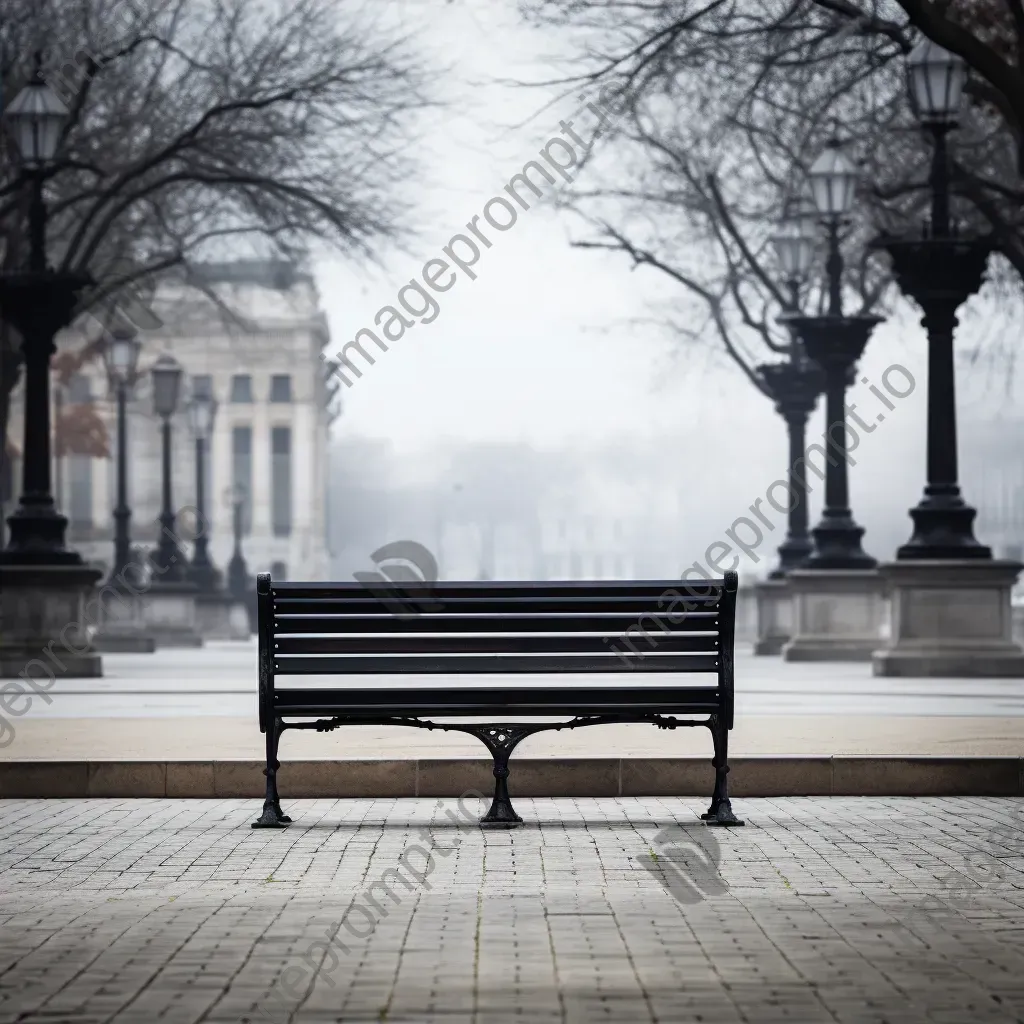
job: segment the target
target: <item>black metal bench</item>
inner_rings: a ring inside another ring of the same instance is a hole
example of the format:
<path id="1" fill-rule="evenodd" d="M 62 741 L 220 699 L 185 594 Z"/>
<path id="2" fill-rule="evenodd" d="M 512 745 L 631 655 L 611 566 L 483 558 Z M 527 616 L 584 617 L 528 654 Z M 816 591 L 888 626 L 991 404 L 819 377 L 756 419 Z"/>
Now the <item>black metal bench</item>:
<path id="1" fill-rule="evenodd" d="M 650 722 L 662 728 L 704 725 L 713 734 L 715 779 L 710 808 L 702 817 L 709 825 L 740 825 L 728 798 L 728 732 L 732 728 L 734 699 L 733 662 L 737 574 L 727 572 L 724 579 L 684 584 L 668 582 L 476 582 L 408 583 L 372 591 L 360 583 L 274 583 L 268 574 L 257 575 L 260 730 L 266 734 L 266 799 L 256 827 L 282 828 L 292 820 L 281 811 L 277 782 L 279 740 L 285 729 L 329 730 L 348 724 L 385 724 L 462 731 L 482 740 L 493 758 L 494 798 L 481 824 L 507 827 L 520 823 L 508 795 L 509 755 L 524 738 L 539 731 L 622 722 Z M 555 685 L 546 679 L 535 685 L 455 686 L 418 679 L 409 685 L 372 685 L 351 681 L 351 676 L 462 676 L 497 673 L 534 675 L 607 673 L 616 677 L 612 685 Z M 337 683 L 325 688 L 279 687 L 279 676 L 338 676 Z M 713 674 L 715 682 L 692 686 L 676 678 L 648 686 L 648 673 Z M 559 722 L 514 722 L 514 718 L 574 716 Z M 437 718 L 486 718 L 489 722 L 436 722 Z"/>

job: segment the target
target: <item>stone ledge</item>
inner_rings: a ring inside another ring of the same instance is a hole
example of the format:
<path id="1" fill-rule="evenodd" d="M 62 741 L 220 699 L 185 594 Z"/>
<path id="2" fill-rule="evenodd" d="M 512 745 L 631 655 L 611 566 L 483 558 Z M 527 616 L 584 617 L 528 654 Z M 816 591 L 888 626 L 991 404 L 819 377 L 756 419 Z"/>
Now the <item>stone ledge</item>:
<path id="1" fill-rule="evenodd" d="M 829 796 L 1024 796 L 1024 757 L 874 756 L 762 757 L 737 757 L 731 761 L 730 790 L 734 797 Z M 0 798 L 262 798 L 264 784 L 262 760 L 186 761 L 107 761 L 0 761 Z M 509 785 L 513 797 L 710 796 L 714 773 L 707 758 L 686 758 L 512 758 Z M 475 788 L 489 793 L 493 781 L 488 759 L 300 760 L 281 762 L 280 787 L 284 799 L 327 797 L 454 797 Z"/>

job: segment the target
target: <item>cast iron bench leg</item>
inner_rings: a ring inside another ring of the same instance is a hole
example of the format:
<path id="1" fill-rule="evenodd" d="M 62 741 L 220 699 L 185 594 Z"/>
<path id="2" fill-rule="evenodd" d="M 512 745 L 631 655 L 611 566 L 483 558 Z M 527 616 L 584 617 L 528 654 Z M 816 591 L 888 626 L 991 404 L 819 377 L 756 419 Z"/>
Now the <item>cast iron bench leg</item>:
<path id="1" fill-rule="evenodd" d="M 700 817 L 707 825 L 721 827 L 738 827 L 745 823 L 734 815 L 728 795 L 727 777 L 729 772 L 728 757 L 728 731 L 717 716 L 711 716 L 709 727 L 712 733 L 714 748 L 714 756 L 712 763 L 715 768 L 715 782 L 710 809 Z"/>
<path id="2" fill-rule="evenodd" d="M 252 823 L 252 828 L 283 828 L 292 822 L 291 818 L 282 812 L 277 788 L 276 775 L 280 765 L 277 756 L 280 737 L 285 727 L 281 719 L 276 719 L 266 733 L 267 766 L 264 772 L 267 780 L 266 787 L 266 795 L 261 816 L 257 821 Z"/>
<path id="3" fill-rule="evenodd" d="M 482 828 L 514 828 L 524 820 L 515 812 L 510 800 L 507 784 L 509 773 L 508 761 L 512 752 L 521 740 L 532 733 L 535 729 L 513 727 L 487 726 L 471 730 L 486 745 L 493 758 L 493 772 L 495 779 L 495 789 L 491 807 L 479 820 Z"/>

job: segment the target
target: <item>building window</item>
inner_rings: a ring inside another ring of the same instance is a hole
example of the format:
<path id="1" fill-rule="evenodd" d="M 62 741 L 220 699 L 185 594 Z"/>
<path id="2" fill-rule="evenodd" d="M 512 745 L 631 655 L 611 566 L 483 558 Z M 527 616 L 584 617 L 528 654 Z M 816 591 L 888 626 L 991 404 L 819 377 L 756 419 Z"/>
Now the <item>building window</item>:
<path id="1" fill-rule="evenodd" d="M 68 505 L 68 518 L 71 526 L 93 527 L 93 461 L 90 455 L 72 454 L 67 457 L 69 498 Z"/>
<path id="2" fill-rule="evenodd" d="M 192 375 L 192 388 L 191 392 L 192 396 L 213 397 L 213 380 L 212 375 L 208 374 Z"/>
<path id="3" fill-rule="evenodd" d="M 81 374 L 75 374 L 70 377 L 67 387 L 67 399 L 70 404 L 80 404 L 92 402 L 93 398 L 90 378 Z"/>
<path id="4" fill-rule="evenodd" d="M 237 374 L 232 376 L 230 399 L 232 403 L 253 403 L 252 390 L 252 380 L 250 375 L 246 374 Z"/>
<path id="5" fill-rule="evenodd" d="M 285 563 L 281 561 L 276 561 L 271 564 L 270 573 L 272 578 L 275 582 L 287 580 L 287 568 Z"/>
<path id="6" fill-rule="evenodd" d="M 278 537 L 290 535 L 292 526 L 291 461 L 291 427 L 273 427 L 271 441 L 272 533 Z"/>
<path id="7" fill-rule="evenodd" d="M 247 535 L 251 532 L 252 484 L 252 428 L 248 426 L 234 426 L 232 433 L 232 479 L 234 484 L 241 487 L 244 495 L 242 510 L 242 534 Z"/>
<path id="8" fill-rule="evenodd" d="M 277 403 L 289 403 L 293 401 L 292 397 L 291 376 L 286 374 L 280 375 L 276 374 L 271 377 L 270 401 Z"/>

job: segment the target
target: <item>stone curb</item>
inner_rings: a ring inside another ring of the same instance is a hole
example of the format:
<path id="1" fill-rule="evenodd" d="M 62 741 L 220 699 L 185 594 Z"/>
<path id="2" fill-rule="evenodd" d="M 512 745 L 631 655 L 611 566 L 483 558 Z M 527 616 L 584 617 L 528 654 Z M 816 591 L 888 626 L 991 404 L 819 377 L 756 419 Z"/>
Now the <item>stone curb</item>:
<path id="1" fill-rule="evenodd" d="M 835 796 L 1024 796 L 1024 757 L 844 756 L 798 757 L 756 756 L 731 760 L 730 793 L 736 797 Z M 164 797 L 171 798 L 262 798 L 264 790 L 263 761 L 223 760 L 211 761 L 0 761 L 0 798 Z M 493 782 L 490 760 L 468 758 L 407 760 L 302 760 L 282 762 L 279 784 L 283 798 L 441 797 L 459 795 L 474 788 L 490 793 Z M 713 769 L 705 758 L 512 758 L 509 788 L 514 797 L 709 796 L 713 782 Z"/>

